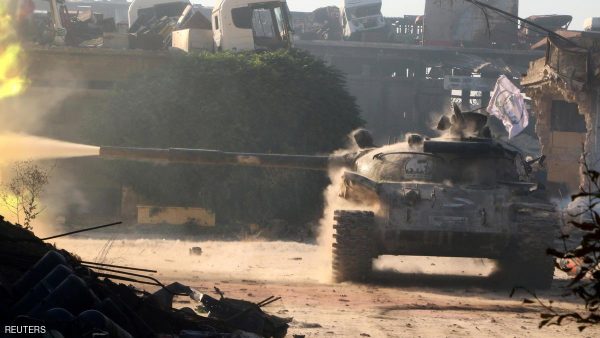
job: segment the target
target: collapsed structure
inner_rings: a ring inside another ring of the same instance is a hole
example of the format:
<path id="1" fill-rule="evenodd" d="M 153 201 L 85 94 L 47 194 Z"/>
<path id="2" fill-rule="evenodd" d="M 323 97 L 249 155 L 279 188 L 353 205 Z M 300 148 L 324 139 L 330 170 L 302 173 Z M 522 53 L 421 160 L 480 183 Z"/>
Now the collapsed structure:
<path id="1" fill-rule="evenodd" d="M 286 334 L 290 320 L 269 315 L 262 311 L 263 307 L 281 298 L 270 297 L 257 303 L 225 298 L 221 290 L 215 289 L 221 297 L 217 299 L 178 283 L 165 285 L 152 276 L 153 270 L 84 261 L 75 255 L 47 244 L 30 232 L 7 222 L 0 215 L 0 241 L 2 245 L 0 252 L 0 323 L 5 327 L 13 327 L 21 334 L 24 327 L 36 327 L 38 332 L 25 332 L 33 335 L 47 333 L 55 337 L 78 338 L 103 336 L 119 338 L 142 337 L 219 337 L 242 338 L 268 337 L 283 338 Z M 175 296 L 190 297 L 201 305 L 209 316 L 201 316 L 192 308 L 174 309 L 172 303 Z M 152 294 L 133 286 L 112 281 L 154 285 L 160 289 Z"/>
<path id="2" fill-rule="evenodd" d="M 547 155 L 548 180 L 551 186 L 562 191 L 563 197 L 576 192 L 583 183 L 582 167 L 584 158 L 591 169 L 599 170 L 600 144 L 598 136 L 600 105 L 600 32 L 576 32 L 568 31 L 546 39 L 538 45 L 546 50 L 546 56 L 532 62 L 527 73 L 521 83 L 532 100 L 537 119 L 536 132 L 540 140 L 543 154 Z"/>

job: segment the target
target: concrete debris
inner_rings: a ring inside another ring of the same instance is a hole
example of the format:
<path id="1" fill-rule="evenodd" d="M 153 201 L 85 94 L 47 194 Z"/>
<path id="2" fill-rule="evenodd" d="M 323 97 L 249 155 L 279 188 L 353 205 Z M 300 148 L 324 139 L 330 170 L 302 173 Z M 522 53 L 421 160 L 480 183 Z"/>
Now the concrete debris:
<path id="1" fill-rule="evenodd" d="M 572 21 L 573 17 L 569 15 L 536 15 L 525 18 L 529 21 L 539 25 L 549 30 L 554 31 L 567 30 Z M 531 46 L 547 36 L 529 25 L 525 24 L 520 28 L 519 37 L 522 43 Z"/>
<path id="2" fill-rule="evenodd" d="M 0 216 L 1 261 L 0 266 L 0 325 L 44 327 L 54 337 L 91 337 L 102 336 L 122 338 L 137 337 L 218 337 L 227 338 L 284 337 L 287 331 L 289 320 L 269 315 L 262 311 L 262 307 L 280 299 L 271 297 L 257 304 L 241 300 L 223 298 L 218 300 L 179 283 L 165 285 L 153 277 L 142 273 L 149 270 L 81 261 L 76 256 L 45 243 L 30 232 L 7 222 Z M 201 316 L 191 308 L 173 309 L 174 296 L 187 296 L 209 310 L 209 317 Z M 152 294 L 130 285 L 113 282 L 112 280 L 159 286 L 159 290 Z"/>
<path id="3" fill-rule="evenodd" d="M 139 9 L 138 18 L 132 25 L 129 30 L 129 38 L 130 48 L 136 49 L 155 50 L 165 49 L 171 45 L 171 34 L 176 27 L 181 16 L 187 7 L 186 3 L 180 2 L 174 2 L 170 3 L 158 4 L 150 8 Z"/>
<path id="4" fill-rule="evenodd" d="M 94 13 L 90 10 L 88 11 L 78 12 L 77 15 L 71 18 L 66 27 L 67 29 L 67 33 L 65 41 L 67 45 L 71 46 L 88 47 L 94 47 L 101 46 L 103 34 L 105 28 L 109 31 L 113 31 L 117 29 L 114 25 L 114 20 L 110 19 L 105 20 L 102 14 Z"/>
<path id="5" fill-rule="evenodd" d="M 557 35 L 544 39 L 532 47 L 548 51 L 545 56 L 531 63 L 526 75 L 520 82 L 531 101 L 532 111 L 536 112 L 536 133 L 539 138 L 542 152 L 549 159 L 547 165 L 548 189 L 553 195 L 562 200 L 564 196 L 579 192 L 581 186 L 587 186 L 586 179 L 583 174 L 583 155 L 591 170 L 598 170 L 600 154 L 597 144 L 597 129 L 591 121 L 596 121 L 600 106 L 600 46 L 600 37 L 597 32 L 557 31 Z M 586 145 L 583 152 L 582 145 Z"/>
<path id="6" fill-rule="evenodd" d="M 61 24 L 64 29 L 64 44 L 68 46 L 77 47 L 100 47 L 103 43 L 103 33 L 116 32 L 116 24 L 114 18 L 105 18 L 103 14 L 94 12 L 90 9 L 84 10 L 70 11 L 64 6 L 64 13 L 61 17 Z M 54 44 L 56 35 L 51 13 L 42 11 L 31 13 L 29 19 L 24 21 L 18 28 L 20 35 L 24 38 L 43 45 Z"/>
<path id="7" fill-rule="evenodd" d="M 290 318 L 282 318 L 264 313 L 261 308 L 280 299 L 281 298 L 270 297 L 258 303 L 254 303 L 242 300 L 225 298 L 223 293 L 216 288 L 215 290 L 222 295 L 218 300 L 206 294 L 202 295 L 200 300 L 204 307 L 209 313 L 209 318 L 214 318 L 224 321 L 228 326 L 245 331 L 257 334 L 262 337 L 267 337 L 282 338 L 286 336 L 289 323 L 293 320 Z"/>

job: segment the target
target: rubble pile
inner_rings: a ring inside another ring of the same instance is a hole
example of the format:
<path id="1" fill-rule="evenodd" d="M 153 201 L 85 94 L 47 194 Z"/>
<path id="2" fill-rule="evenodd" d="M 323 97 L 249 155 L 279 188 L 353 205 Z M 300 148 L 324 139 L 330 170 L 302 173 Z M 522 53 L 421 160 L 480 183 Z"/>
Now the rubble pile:
<path id="1" fill-rule="evenodd" d="M 159 4 L 149 8 L 140 10 L 138 18 L 132 25 L 129 30 L 129 46 L 133 49 L 159 50 L 171 45 L 171 33 L 175 29 L 180 18 L 187 6 L 185 3 L 174 2 L 174 3 Z"/>
<path id="2" fill-rule="evenodd" d="M 45 243 L 30 232 L 6 222 L 0 215 L 0 240 L 2 244 L 0 252 L 0 324 L 12 327 L 41 327 L 53 337 L 232 337 L 285 337 L 290 320 L 265 314 L 260 308 L 279 299 L 272 297 L 258 303 L 225 298 L 219 289 L 220 299 L 201 294 L 192 288 L 176 283 L 167 286 L 146 273 L 155 271 L 150 270 L 83 261 L 74 255 Z M 208 312 L 208 316 L 202 316 L 191 308 L 173 309 L 172 304 L 174 296 L 187 296 L 201 303 L 200 309 Z M 152 293 L 112 280 L 159 286 L 159 290 Z"/>
<path id="3" fill-rule="evenodd" d="M 66 28 L 67 28 L 66 44 L 70 46 L 81 47 L 95 47 L 100 46 L 103 42 L 103 32 L 113 32 L 117 29 L 113 18 L 109 18 L 105 19 L 101 13 L 94 13 L 90 10 L 86 11 L 78 11 L 70 20 Z"/>
<path id="4" fill-rule="evenodd" d="M 104 41 L 103 37 L 104 33 L 111 33 L 116 31 L 116 24 L 113 18 L 106 18 L 100 13 L 95 13 L 88 9 L 65 14 L 65 19 L 64 23 L 66 35 L 65 38 L 65 45 L 73 47 L 101 47 Z M 19 27 L 23 38 L 32 40 L 34 42 L 44 45 L 53 44 L 55 36 L 54 28 L 52 20 L 48 13 L 38 12 L 32 14 L 31 21 L 28 21 Z"/>

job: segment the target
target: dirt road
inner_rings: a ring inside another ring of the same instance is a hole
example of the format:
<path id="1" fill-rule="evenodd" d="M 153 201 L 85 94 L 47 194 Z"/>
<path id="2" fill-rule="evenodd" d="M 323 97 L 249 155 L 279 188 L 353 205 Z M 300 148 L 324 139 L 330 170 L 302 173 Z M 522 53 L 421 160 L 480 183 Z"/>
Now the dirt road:
<path id="1" fill-rule="evenodd" d="M 315 245 L 280 242 L 192 242 L 165 240 L 117 240 L 63 239 L 55 242 L 59 247 L 72 251 L 85 259 L 160 270 L 156 277 L 165 282 L 176 281 L 192 286 L 202 292 L 213 294 L 215 285 L 230 297 L 259 301 L 272 295 L 279 296 L 283 299 L 268 306 L 267 311 L 283 317 L 294 317 L 289 336 L 302 335 L 309 337 L 580 337 L 600 337 L 600 328 L 579 333 L 575 324 L 567 326 L 538 329 L 540 307 L 522 304 L 519 297 L 509 299 L 509 288 L 493 288 L 485 277 L 494 267 L 490 262 L 470 259 L 466 260 L 398 257 L 381 259 L 375 263 L 378 268 L 388 270 L 376 272 L 374 283 L 363 285 L 346 283 L 336 284 L 327 281 L 320 252 Z M 552 290 L 545 292 L 540 296 L 557 300 L 555 307 L 566 311 L 576 309 L 576 303 L 560 297 L 565 277 L 557 276 Z M 202 247 L 202 255 L 189 255 L 190 247 Z M 178 299 L 177 306 L 195 306 L 187 299 Z M 401 269 L 404 273 L 391 273 L 392 269 Z"/>

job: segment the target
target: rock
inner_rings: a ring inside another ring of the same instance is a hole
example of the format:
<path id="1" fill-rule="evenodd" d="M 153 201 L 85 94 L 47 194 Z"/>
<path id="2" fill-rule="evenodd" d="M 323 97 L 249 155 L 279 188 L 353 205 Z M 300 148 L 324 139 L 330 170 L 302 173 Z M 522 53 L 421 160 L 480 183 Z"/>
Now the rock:
<path id="1" fill-rule="evenodd" d="M 296 326 L 296 327 L 305 329 L 316 328 L 322 328 L 322 326 L 321 325 L 317 323 L 299 322 L 295 322 Z"/>
<path id="2" fill-rule="evenodd" d="M 189 254 L 192 255 L 202 255 L 202 248 L 200 247 L 193 247 L 189 249 Z"/>

